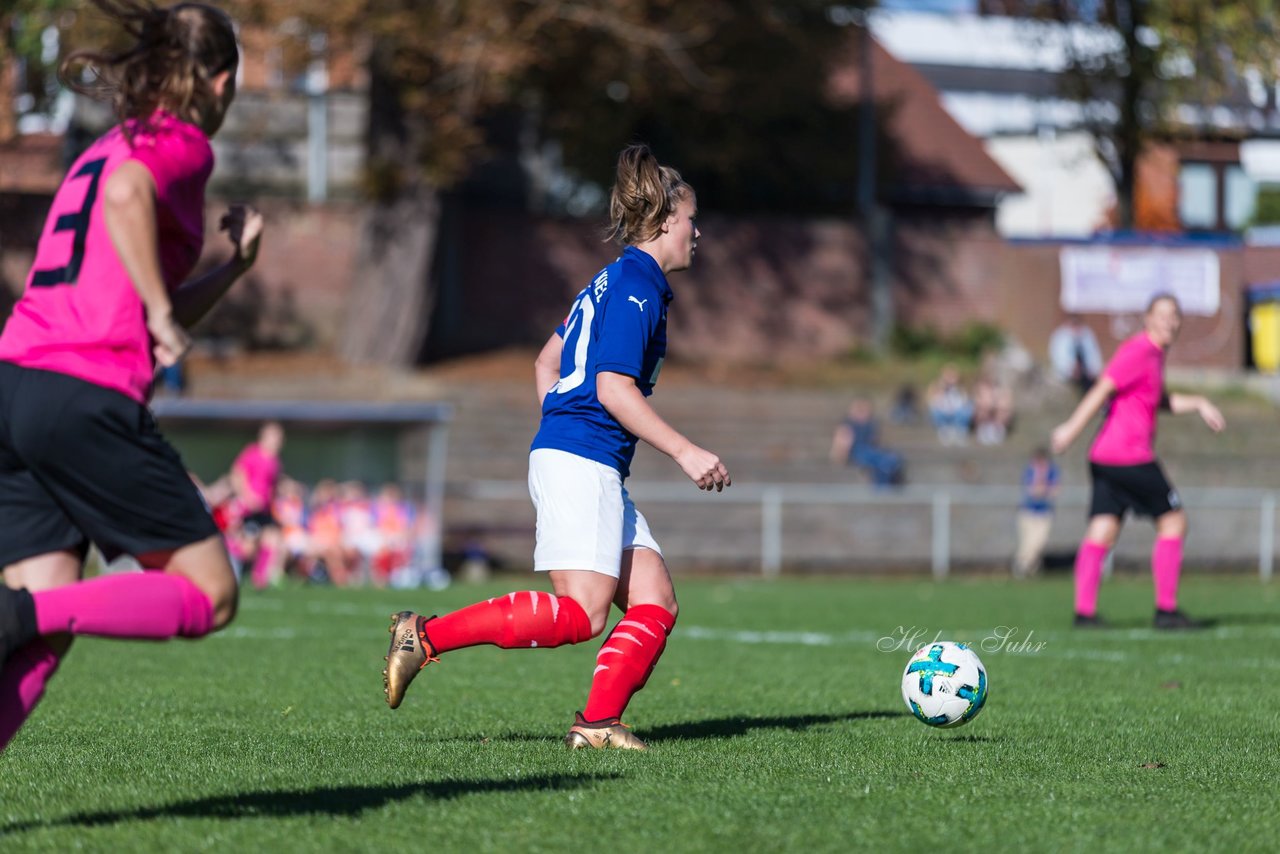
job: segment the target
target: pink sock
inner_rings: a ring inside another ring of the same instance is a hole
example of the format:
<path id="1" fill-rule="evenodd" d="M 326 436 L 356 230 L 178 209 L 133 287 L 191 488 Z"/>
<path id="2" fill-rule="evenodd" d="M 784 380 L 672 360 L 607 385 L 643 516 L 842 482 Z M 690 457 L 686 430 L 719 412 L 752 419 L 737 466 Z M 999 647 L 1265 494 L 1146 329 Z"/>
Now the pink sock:
<path id="1" fill-rule="evenodd" d="M 1077 553 L 1075 565 L 1075 613 L 1085 616 L 1094 616 L 1096 612 L 1098 591 L 1101 583 L 1102 566 L 1109 549 L 1105 545 L 1086 540 L 1081 543 Z"/>
<path id="2" fill-rule="evenodd" d="M 0 751 L 4 748 L 18 731 L 43 696 L 46 685 L 58 668 L 61 657 L 41 638 L 36 638 L 12 654 L 5 663 L 0 674 Z"/>
<path id="3" fill-rule="evenodd" d="M 213 625 L 213 604 L 195 584 L 183 576 L 155 571 L 101 576 L 66 586 L 33 593 L 39 635 L 67 632 L 72 634 L 141 639 L 166 639 L 176 637 L 198 637 L 208 634 Z"/>
<path id="4" fill-rule="evenodd" d="M 1157 609 L 1168 611 L 1176 610 L 1177 604 L 1177 595 L 1183 552 L 1183 541 L 1180 537 L 1156 538 L 1152 551 L 1152 565 L 1155 593 L 1155 604 Z"/>
<path id="5" fill-rule="evenodd" d="M 258 589 L 262 589 L 268 586 L 272 580 L 269 573 L 274 555 L 274 550 L 267 546 L 260 546 L 256 555 L 251 574 L 253 586 Z"/>

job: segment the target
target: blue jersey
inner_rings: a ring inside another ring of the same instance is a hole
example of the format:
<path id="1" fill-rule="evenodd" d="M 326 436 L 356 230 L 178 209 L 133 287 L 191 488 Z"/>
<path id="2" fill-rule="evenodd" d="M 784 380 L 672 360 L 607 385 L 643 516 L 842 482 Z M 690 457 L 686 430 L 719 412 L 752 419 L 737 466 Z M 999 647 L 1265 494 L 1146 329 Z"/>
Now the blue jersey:
<path id="1" fill-rule="evenodd" d="M 1050 513 L 1054 510 L 1052 493 L 1059 484 L 1060 476 L 1058 466 L 1053 461 L 1049 461 L 1040 472 L 1035 462 L 1027 463 L 1022 476 L 1022 497 L 1019 508 L 1034 513 Z M 1034 486 L 1049 494 L 1038 495 L 1031 493 Z"/>
<path id="2" fill-rule="evenodd" d="M 548 448 L 566 451 L 616 468 L 626 478 L 638 439 L 607 412 L 596 395 L 597 372 L 613 372 L 633 377 L 645 397 L 651 394 L 666 353 L 667 306 L 674 296 L 659 265 L 647 252 L 629 246 L 615 262 L 604 268 L 576 299 L 566 320 L 556 331 L 563 338 L 560 378 L 543 400 L 541 424 L 530 449 Z"/>

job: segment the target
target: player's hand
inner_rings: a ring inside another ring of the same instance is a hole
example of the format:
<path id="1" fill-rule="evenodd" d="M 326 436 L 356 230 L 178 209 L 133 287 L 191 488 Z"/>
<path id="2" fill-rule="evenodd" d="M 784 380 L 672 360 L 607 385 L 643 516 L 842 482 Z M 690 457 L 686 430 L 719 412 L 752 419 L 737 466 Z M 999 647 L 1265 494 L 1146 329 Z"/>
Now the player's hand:
<path id="1" fill-rule="evenodd" d="M 220 219 L 219 230 L 226 231 L 235 251 L 236 260 L 246 267 L 252 266 L 256 260 L 260 239 L 264 226 L 264 220 L 258 209 L 245 205 L 232 205 Z"/>
<path id="2" fill-rule="evenodd" d="M 726 487 L 731 485 L 731 476 L 716 454 L 691 444 L 677 456 L 676 460 L 686 475 L 702 490 L 711 491 L 721 491 Z"/>
<path id="3" fill-rule="evenodd" d="M 1050 438 L 1050 446 L 1052 453 L 1056 455 L 1064 453 L 1070 446 L 1075 438 L 1070 428 L 1067 424 L 1061 424 L 1052 431 Z"/>
<path id="4" fill-rule="evenodd" d="M 1199 406 L 1199 413 L 1202 419 L 1213 432 L 1220 432 L 1225 428 L 1226 424 L 1225 419 L 1218 408 L 1206 400 Z"/>
<path id="5" fill-rule="evenodd" d="M 171 367 L 181 360 L 191 346 L 191 340 L 186 330 L 181 327 L 168 311 L 148 312 L 147 327 L 152 340 L 155 360 L 162 367 Z"/>

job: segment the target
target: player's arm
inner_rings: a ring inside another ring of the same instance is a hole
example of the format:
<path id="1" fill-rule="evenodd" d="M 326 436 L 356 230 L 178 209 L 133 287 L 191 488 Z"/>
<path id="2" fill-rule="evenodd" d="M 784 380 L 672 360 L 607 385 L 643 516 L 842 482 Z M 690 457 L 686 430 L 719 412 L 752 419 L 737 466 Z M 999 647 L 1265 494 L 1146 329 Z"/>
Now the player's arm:
<path id="1" fill-rule="evenodd" d="M 128 277 L 144 306 L 148 331 L 153 337 L 156 361 L 167 367 L 176 363 L 190 346 L 190 339 L 173 316 L 173 307 L 163 279 L 159 257 L 155 202 L 156 190 L 154 180 L 150 172 L 142 163 L 130 160 L 117 167 L 105 182 L 102 198 L 104 222 L 114 248 Z"/>
<path id="2" fill-rule="evenodd" d="M 243 502 L 249 500 L 253 494 L 250 487 L 247 473 L 242 462 L 243 456 L 239 456 L 233 463 L 228 473 L 227 477 L 230 487 L 231 494 Z"/>
<path id="3" fill-rule="evenodd" d="M 1168 397 L 1170 411 L 1175 414 L 1197 413 L 1213 432 L 1219 432 L 1225 428 L 1225 420 L 1220 411 L 1205 396 L 1170 393 Z"/>
<path id="4" fill-rule="evenodd" d="M 203 275 L 185 282 L 176 289 L 172 296 L 174 315 L 183 326 L 193 325 L 205 316 L 229 289 L 255 262 L 264 223 L 261 214 L 251 207 L 237 205 L 231 207 L 220 222 L 220 230 L 226 231 L 233 246 L 233 255 L 227 262 Z"/>
<path id="5" fill-rule="evenodd" d="M 563 344 L 563 340 L 558 332 L 552 334 L 536 358 L 534 366 L 536 392 L 540 406 L 550 389 L 558 382 L 560 369 Z"/>
<path id="6" fill-rule="evenodd" d="M 652 408 L 632 377 L 624 374 L 602 371 L 597 373 L 597 397 L 602 405 L 626 430 L 673 459 L 700 489 L 719 491 L 731 484 L 731 478 L 725 466 L 715 454 L 695 445 L 663 420 Z"/>
<path id="7" fill-rule="evenodd" d="M 1081 400 L 1069 418 L 1052 431 L 1051 438 L 1051 450 L 1057 454 L 1063 453 L 1078 437 L 1090 421 L 1102 408 L 1116 390 L 1116 385 L 1110 377 L 1103 375 L 1094 384 Z"/>

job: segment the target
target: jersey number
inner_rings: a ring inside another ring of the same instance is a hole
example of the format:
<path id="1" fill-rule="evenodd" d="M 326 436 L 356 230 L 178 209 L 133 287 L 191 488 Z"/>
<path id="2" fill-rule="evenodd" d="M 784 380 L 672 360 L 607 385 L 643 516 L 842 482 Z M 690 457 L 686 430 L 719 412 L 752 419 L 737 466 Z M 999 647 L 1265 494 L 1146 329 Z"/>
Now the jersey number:
<path id="1" fill-rule="evenodd" d="M 582 294 L 572 308 L 565 330 L 564 345 L 566 349 L 572 346 L 574 361 L 574 368 L 568 375 L 562 376 L 552 390 L 561 394 L 566 393 L 580 386 L 586 378 L 587 355 L 591 334 L 591 327 L 594 317 L 595 305 L 588 290 Z"/>
<path id="2" fill-rule="evenodd" d="M 75 285 L 83 260 L 87 232 L 89 227 L 91 211 L 97 196 L 100 178 L 106 158 L 86 162 L 72 177 L 77 178 L 89 176 L 90 180 L 84 201 L 80 209 L 73 213 L 60 215 L 55 224 L 53 232 L 71 231 L 74 235 L 71 257 L 64 267 L 33 271 L 31 287 L 49 287 L 59 285 Z"/>

